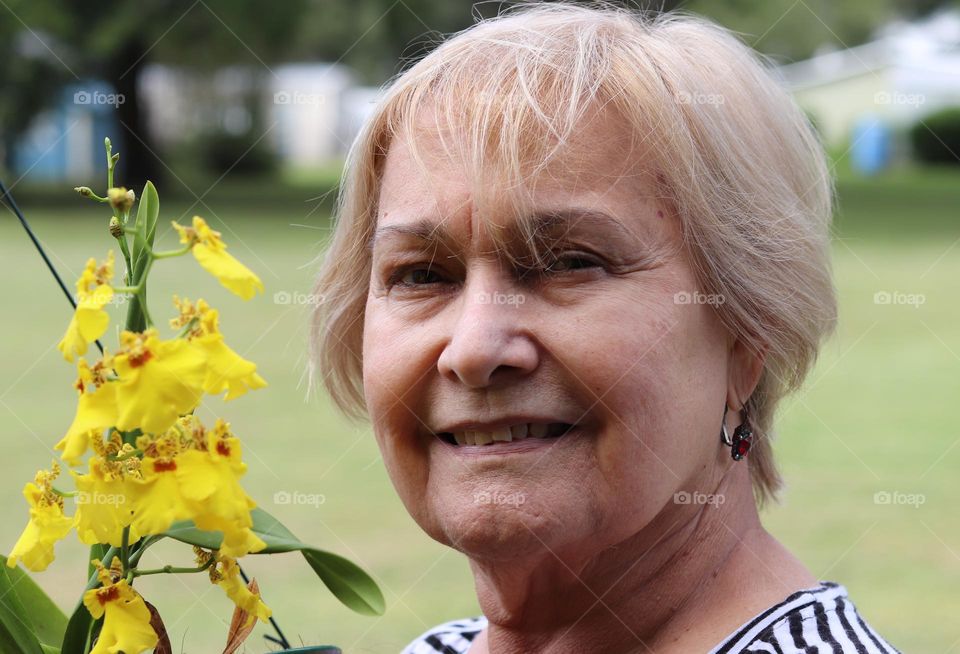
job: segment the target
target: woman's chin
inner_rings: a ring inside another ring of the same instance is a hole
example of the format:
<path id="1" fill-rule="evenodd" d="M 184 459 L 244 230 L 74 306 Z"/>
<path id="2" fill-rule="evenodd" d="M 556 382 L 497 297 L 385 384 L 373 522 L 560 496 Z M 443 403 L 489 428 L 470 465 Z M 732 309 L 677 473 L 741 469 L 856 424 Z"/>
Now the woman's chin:
<path id="1" fill-rule="evenodd" d="M 435 523 L 439 532 L 434 538 L 476 560 L 514 560 L 526 556 L 541 556 L 562 547 L 563 543 L 577 538 L 581 521 L 574 520 L 575 512 L 569 510 L 570 504 L 556 503 L 544 504 L 519 492 L 497 496 L 486 493 L 477 494 L 477 500 L 472 493 L 458 499 L 447 498 L 434 504 Z M 561 515 L 556 511 L 555 506 L 567 506 L 568 510 Z"/>

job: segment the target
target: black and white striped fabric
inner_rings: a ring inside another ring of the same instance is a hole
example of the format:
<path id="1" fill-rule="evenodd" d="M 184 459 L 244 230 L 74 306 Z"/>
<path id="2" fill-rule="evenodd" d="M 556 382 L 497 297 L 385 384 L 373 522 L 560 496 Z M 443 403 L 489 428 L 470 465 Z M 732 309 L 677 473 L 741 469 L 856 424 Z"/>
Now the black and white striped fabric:
<path id="1" fill-rule="evenodd" d="M 820 581 L 818 586 L 797 592 L 748 621 L 706 654 L 901 654 L 891 645 L 865 622 L 848 596 L 846 588 L 836 582 Z M 400 654 L 465 654 L 474 639 L 487 625 L 486 617 L 481 617 L 450 621 L 428 630 L 405 648 Z"/>

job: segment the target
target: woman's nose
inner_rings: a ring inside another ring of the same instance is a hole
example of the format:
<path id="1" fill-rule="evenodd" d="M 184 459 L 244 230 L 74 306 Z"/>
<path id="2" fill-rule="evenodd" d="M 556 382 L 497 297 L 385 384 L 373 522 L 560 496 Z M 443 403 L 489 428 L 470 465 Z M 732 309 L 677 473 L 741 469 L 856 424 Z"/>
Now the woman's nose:
<path id="1" fill-rule="evenodd" d="M 469 387 L 480 388 L 494 384 L 500 377 L 523 376 L 535 370 L 538 364 L 538 349 L 525 316 L 529 313 L 524 307 L 527 298 L 524 294 L 475 279 L 464 287 L 460 303 L 451 324 L 449 339 L 438 360 L 438 369 L 442 375 Z"/>

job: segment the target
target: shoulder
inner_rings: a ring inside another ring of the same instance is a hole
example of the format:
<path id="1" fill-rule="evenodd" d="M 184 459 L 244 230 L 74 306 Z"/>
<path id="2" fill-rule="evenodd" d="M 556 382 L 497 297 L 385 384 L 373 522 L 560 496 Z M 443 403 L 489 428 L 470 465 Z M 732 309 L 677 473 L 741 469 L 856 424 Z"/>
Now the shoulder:
<path id="1" fill-rule="evenodd" d="M 466 653 L 474 639 L 487 625 L 487 621 L 484 616 L 450 621 L 436 626 L 423 633 L 403 649 L 401 654 L 461 654 Z"/>
<path id="2" fill-rule="evenodd" d="M 708 654 L 747 654 L 776 652 L 784 654 L 798 654 L 811 651 L 829 651 L 839 654 L 901 654 L 878 634 L 862 617 L 849 597 L 845 587 L 835 582 L 821 581 L 818 586 L 797 592 L 748 621 Z"/>

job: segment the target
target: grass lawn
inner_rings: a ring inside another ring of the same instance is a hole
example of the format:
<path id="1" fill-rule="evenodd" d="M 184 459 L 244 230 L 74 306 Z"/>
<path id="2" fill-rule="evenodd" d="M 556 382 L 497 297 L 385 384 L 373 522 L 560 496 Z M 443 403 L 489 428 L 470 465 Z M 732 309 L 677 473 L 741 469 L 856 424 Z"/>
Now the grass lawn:
<path id="1" fill-rule="evenodd" d="M 825 348 L 804 392 L 783 404 L 776 448 L 788 483 L 783 502 L 766 510 L 765 523 L 821 578 L 845 583 L 864 616 L 903 652 L 946 652 L 960 646 L 960 626 L 955 620 L 960 584 L 960 527 L 955 500 L 960 469 L 960 328 L 960 173 L 903 172 L 872 180 L 842 179 L 834 251 L 841 310 L 838 333 Z M 389 610 L 380 619 L 357 616 L 335 601 L 297 554 L 248 558 L 245 567 L 258 577 L 265 598 L 292 643 L 335 643 L 349 652 L 394 653 L 419 633 L 442 620 L 480 614 L 465 558 L 429 540 L 406 514 L 387 479 L 369 428 L 342 420 L 323 396 L 306 397 L 305 368 L 308 304 L 275 301 L 307 291 L 327 233 L 329 204 L 310 199 L 322 194 L 302 184 L 264 199 L 228 184 L 203 200 L 218 213 L 181 199 L 165 202 L 161 186 L 161 216 L 168 220 L 199 213 L 224 234 L 232 253 L 260 273 L 268 293 L 246 304 L 219 287 L 191 260 L 156 263 L 151 281 L 152 313 L 158 322 L 167 317 L 163 301 L 175 292 L 206 298 L 221 311 L 223 329 L 231 346 L 257 363 L 271 386 L 229 404 L 208 398 L 198 412 L 206 421 L 223 415 L 244 441 L 248 492 L 305 541 L 351 558 L 375 576 L 385 593 Z M 4 208 L 0 223 L 0 264 L 4 272 L 5 301 L 0 331 L 0 409 L 6 473 L 1 491 L 2 551 L 9 552 L 27 518 L 21 486 L 54 456 L 52 448 L 74 415 L 73 370 L 54 349 L 69 319 L 67 304 L 13 216 Z M 137 582 L 147 597 L 161 610 L 178 653 L 215 652 L 223 644 L 232 604 L 203 577 L 157 575 Z M 43 202 L 28 192 L 18 200 L 58 268 L 71 284 L 88 256 L 102 256 L 112 243 L 100 208 L 79 199 L 66 204 Z M 81 591 L 87 549 L 73 537 L 57 545 L 57 561 L 36 579 L 65 609 L 71 610 Z M 190 563 L 189 549 L 161 543 L 143 558 L 147 566 Z M 274 503 L 275 492 L 321 494 L 316 506 Z M 922 304 L 876 303 L 876 293 L 922 297 Z M 173 248 L 174 233 L 162 226 L 158 248 Z M 266 651 L 259 626 L 246 651 Z M 922 503 L 902 504 L 904 494 L 920 494 Z"/>

